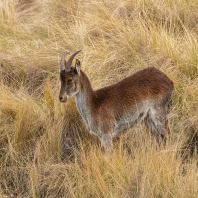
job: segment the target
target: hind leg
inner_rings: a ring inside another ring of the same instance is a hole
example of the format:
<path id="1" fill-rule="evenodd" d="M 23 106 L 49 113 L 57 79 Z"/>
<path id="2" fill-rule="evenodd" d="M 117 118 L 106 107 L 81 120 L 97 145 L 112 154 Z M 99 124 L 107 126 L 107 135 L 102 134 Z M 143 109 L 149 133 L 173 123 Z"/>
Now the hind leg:
<path id="1" fill-rule="evenodd" d="M 147 126 L 149 129 L 153 134 L 156 139 L 156 140 L 159 144 L 161 140 L 165 143 L 166 143 L 166 126 L 168 123 L 167 124 L 166 112 L 161 109 L 160 110 L 156 109 L 151 109 L 148 113 L 147 122 Z"/>

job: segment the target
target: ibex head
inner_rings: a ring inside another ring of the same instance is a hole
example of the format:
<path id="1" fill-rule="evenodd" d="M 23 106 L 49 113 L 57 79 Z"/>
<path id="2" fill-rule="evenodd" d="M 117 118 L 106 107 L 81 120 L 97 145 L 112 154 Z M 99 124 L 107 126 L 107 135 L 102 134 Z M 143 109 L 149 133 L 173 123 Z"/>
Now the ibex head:
<path id="1" fill-rule="evenodd" d="M 80 69 L 81 65 L 79 60 L 77 58 L 76 60 L 75 67 L 72 67 L 71 65 L 74 58 L 76 54 L 80 52 L 82 50 L 80 50 L 71 55 L 67 62 L 65 59 L 67 54 L 68 54 L 67 52 L 62 55 L 60 63 L 60 75 L 61 87 L 59 96 L 59 100 L 62 102 L 66 102 L 69 98 L 77 94 L 79 91 L 80 86 L 79 81 Z"/>

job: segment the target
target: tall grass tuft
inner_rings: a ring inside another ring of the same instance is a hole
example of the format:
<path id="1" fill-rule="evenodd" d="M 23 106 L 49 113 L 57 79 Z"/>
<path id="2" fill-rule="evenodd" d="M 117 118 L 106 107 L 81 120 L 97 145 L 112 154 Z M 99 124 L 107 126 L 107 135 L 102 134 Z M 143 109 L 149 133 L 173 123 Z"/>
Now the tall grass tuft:
<path id="1" fill-rule="evenodd" d="M 198 107 L 198 21 L 198 0 L 163 0 L 159 1 L 149 0 L 136 0 L 132 1 L 122 0 L 109 0 L 99 1 L 77 0 L 73 1 L 57 0 L 0 0 L 0 7 L 0 151 L 0 197 L 4 198 L 13 197 L 66 197 L 70 198 L 83 197 L 87 198 L 94 197 L 122 197 L 131 198 L 160 197 L 165 198 L 170 197 L 193 198 L 198 197 L 198 163 L 197 159 L 198 141 L 197 113 Z M 155 141 L 145 130 L 142 124 L 126 131 L 114 140 L 114 148 L 111 158 L 106 162 L 99 140 L 89 134 L 76 108 L 75 99 L 71 99 L 65 104 L 58 102 L 59 84 L 59 63 L 61 55 L 67 50 L 71 53 L 81 49 L 83 50 L 78 56 L 82 63 L 82 68 L 90 78 L 94 89 L 112 84 L 139 70 L 153 65 L 164 72 L 174 81 L 175 87 L 172 106 L 169 114 L 171 134 L 166 146 L 157 148 Z"/>

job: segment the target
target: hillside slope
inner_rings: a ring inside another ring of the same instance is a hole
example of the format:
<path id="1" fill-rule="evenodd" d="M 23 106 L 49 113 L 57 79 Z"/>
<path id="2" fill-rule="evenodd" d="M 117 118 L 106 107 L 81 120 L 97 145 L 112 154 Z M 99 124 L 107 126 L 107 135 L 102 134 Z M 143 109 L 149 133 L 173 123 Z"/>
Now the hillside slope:
<path id="1" fill-rule="evenodd" d="M 85 0 L 1 0 L 0 5 L 0 197 L 60 197 L 80 197 L 87 198 L 94 197 L 153 198 L 158 197 L 165 198 L 169 197 L 192 198 L 198 197 L 198 163 L 197 159 L 198 119 L 197 113 L 198 107 L 198 0 L 163 0 L 159 1 L 151 0 L 105 0 L 101 1 Z M 66 51 L 72 53 L 82 48 L 82 53 L 76 56 L 82 61 L 82 68 L 89 77 L 95 89 L 114 83 L 139 70 L 151 66 L 156 67 L 168 75 L 173 81 L 175 85 L 174 97 L 169 116 L 171 132 L 171 136 L 165 148 L 156 148 L 156 144 L 152 137 L 146 133 L 143 125 L 139 125 L 123 133 L 114 143 L 114 150 L 110 161 L 104 161 L 104 154 L 97 139 L 89 135 L 76 108 L 74 99 L 70 99 L 65 105 L 58 101 L 59 87 L 59 63 L 61 55 Z"/>

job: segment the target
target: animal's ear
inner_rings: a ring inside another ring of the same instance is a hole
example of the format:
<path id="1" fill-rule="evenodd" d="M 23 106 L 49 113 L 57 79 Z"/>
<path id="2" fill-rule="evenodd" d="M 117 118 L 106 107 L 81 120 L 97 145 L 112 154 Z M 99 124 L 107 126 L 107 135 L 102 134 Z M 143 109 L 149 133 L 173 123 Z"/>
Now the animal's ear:
<path id="1" fill-rule="evenodd" d="M 78 75 L 80 73 L 81 65 L 80 61 L 77 59 L 76 60 L 75 66 L 77 73 L 78 71 Z"/>

